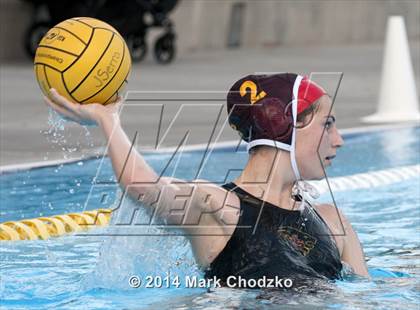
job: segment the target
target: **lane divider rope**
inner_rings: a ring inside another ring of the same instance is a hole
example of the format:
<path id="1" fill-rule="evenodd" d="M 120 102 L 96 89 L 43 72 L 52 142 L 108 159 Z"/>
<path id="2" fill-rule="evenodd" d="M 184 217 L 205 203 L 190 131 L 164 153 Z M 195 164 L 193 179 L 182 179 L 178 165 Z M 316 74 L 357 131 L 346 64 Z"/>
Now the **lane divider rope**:
<path id="1" fill-rule="evenodd" d="M 420 165 L 412 165 L 410 166 L 406 166 L 382 170 L 363 173 L 340 177 L 329 178 L 327 183 L 326 179 L 319 181 L 310 181 L 308 182 L 316 188 L 320 194 L 323 194 L 329 192 L 328 184 L 329 183 L 332 192 L 345 191 L 369 188 L 373 188 L 399 182 L 410 179 L 414 177 L 418 177 L 420 174 Z"/>
<path id="2" fill-rule="evenodd" d="M 97 209 L 99 210 L 86 211 L 78 213 L 71 213 L 63 215 L 59 215 L 48 217 L 42 217 L 31 219 L 27 219 L 19 221 L 9 221 L 0 224 L 0 240 L 7 240 L 11 241 L 20 240 L 27 240 L 46 239 L 53 237 L 61 236 L 73 232 L 77 232 L 86 230 L 100 226 L 107 226 L 110 220 L 112 210 L 108 209 Z"/>
<path id="3" fill-rule="evenodd" d="M 78 213 L 72 213 L 47 217 L 42 217 L 17 221 L 9 221 L 0 224 L 0 241 L 28 240 L 45 239 L 64 235 L 69 233 L 87 230 L 95 227 L 108 225 L 111 217 L 112 209 L 97 209 L 99 210 L 86 211 Z M 344 191 L 376 187 L 390 184 L 406 180 L 420 175 L 420 165 L 413 165 L 377 171 L 332 178 L 328 179 L 332 192 L 339 191 Z M 329 188 L 326 180 L 320 181 L 309 181 L 321 194 L 328 192 Z"/>

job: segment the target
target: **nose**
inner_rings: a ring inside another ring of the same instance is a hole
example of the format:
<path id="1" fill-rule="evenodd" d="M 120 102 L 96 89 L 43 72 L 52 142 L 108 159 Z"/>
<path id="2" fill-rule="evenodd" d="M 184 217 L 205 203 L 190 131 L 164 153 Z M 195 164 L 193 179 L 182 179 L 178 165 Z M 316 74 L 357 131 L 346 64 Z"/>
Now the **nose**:
<path id="1" fill-rule="evenodd" d="M 337 148 L 342 147 L 344 145 L 344 141 L 342 137 L 336 128 L 335 127 L 335 132 L 333 142 L 333 146 Z"/>

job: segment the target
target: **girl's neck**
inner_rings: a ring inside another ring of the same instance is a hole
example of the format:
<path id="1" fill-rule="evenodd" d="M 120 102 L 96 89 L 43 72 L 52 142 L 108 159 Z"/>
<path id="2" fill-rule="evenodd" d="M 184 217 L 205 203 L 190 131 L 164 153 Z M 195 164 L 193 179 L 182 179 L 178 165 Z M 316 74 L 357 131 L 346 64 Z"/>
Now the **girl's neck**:
<path id="1" fill-rule="evenodd" d="M 235 184 L 254 196 L 277 206 L 287 209 L 292 209 L 296 208 L 295 202 L 291 197 L 292 188 L 294 183 L 294 176 L 290 162 L 290 155 L 286 152 L 270 148 L 263 150 L 259 150 L 255 154 L 251 154 L 248 162 L 241 175 L 235 180 Z"/>

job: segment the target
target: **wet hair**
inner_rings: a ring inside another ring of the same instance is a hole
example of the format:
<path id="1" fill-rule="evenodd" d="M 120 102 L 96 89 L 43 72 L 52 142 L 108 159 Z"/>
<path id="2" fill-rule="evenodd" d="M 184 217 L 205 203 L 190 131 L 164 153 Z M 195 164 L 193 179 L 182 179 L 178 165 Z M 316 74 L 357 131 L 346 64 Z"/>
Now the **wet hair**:
<path id="1" fill-rule="evenodd" d="M 303 128 L 310 124 L 312 122 L 314 115 L 318 112 L 320 104 L 320 99 L 318 99 L 306 109 L 297 115 L 297 123 L 296 128 Z M 300 123 L 302 124 L 297 124 Z"/>

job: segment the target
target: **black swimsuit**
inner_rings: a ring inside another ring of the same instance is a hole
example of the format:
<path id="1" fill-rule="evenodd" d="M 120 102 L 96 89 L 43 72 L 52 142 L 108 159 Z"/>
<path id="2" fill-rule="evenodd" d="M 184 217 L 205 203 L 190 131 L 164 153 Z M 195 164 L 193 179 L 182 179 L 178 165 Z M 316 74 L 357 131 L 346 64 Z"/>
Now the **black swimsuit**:
<path id="1" fill-rule="evenodd" d="M 241 211 L 238 223 L 230 239 L 224 248 L 211 264 L 205 275 L 206 279 L 216 277 L 224 284 L 228 276 L 240 276 L 246 279 L 273 278 L 277 276 L 281 278 L 290 278 L 294 280 L 312 278 L 324 278 L 335 279 L 340 278 L 340 272 L 342 268 L 339 252 L 331 236 L 331 232 L 324 221 L 310 205 L 306 205 L 303 210 L 287 210 L 263 201 L 251 195 L 237 186 L 233 182 L 222 186 L 227 190 L 235 192 L 239 198 Z"/>

